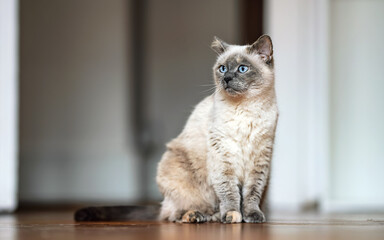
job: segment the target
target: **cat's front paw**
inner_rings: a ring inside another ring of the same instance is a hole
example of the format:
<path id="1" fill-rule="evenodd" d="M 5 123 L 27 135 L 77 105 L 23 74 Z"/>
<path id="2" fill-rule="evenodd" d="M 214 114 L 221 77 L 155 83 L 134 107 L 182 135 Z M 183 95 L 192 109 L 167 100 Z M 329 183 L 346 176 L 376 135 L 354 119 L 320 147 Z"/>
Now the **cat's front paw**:
<path id="1" fill-rule="evenodd" d="M 242 217 L 241 213 L 240 213 L 236 211 L 228 211 L 222 218 L 222 222 L 225 223 L 238 223 L 242 222 Z"/>
<path id="2" fill-rule="evenodd" d="M 261 223 L 266 221 L 266 219 L 264 213 L 260 210 L 254 210 L 249 213 L 245 214 L 244 219 L 245 222 L 250 223 Z"/>

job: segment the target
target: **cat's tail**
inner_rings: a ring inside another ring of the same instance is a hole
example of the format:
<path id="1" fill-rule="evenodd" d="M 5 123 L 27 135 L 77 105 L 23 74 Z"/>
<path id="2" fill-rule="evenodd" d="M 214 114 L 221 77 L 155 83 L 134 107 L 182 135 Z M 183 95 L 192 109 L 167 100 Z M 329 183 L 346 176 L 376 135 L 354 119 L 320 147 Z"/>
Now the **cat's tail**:
<path id="1" fill-rule="evenodd" d="M 146 221 L 150 221 L 157 220 L 160 210 L 160 206 L 110 206 L 106 207 L 87 207 L 80 209 L 76 211 L 74 217 L 75 221 L 80 221 L 78 222 L 87 221 Z"/>

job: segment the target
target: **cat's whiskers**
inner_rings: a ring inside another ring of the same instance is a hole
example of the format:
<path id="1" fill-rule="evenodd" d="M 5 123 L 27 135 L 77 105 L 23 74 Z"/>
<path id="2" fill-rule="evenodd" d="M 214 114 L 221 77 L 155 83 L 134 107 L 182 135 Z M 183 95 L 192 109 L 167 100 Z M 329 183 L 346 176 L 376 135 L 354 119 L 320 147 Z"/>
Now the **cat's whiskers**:
<path id="1" fill-rule="evenodd" d="M 224 89 L 220 87 L 216 87 L 214 93 L 213 94 L 215 95 L 220 93 L 220 92 Z"/>
<path id="2" fill-rule="evenodd" d="M 213 83 L 209 84 L 204 84 L 198 85 L 202 87 L 206 87 L 209 86 L 207 87 L 214 86 L 215 86 L 215 84 Z"/>
<path id="3" fill-rule="evenodd" d="M 207 86 L 211 88 L 206 89 L 201 91 L 201 93 L 208 93 L 213 91 L 215 92 L 214 90 L 216 89 L 216 85 L 214 84 L 204 84 L 199 86 L 203 86 L 205 87 Z"/>
<path id="4" fill-rule="evenodd" d="M 211 88 L 203 90 L 203 91 L 200 92 L 203 93 L 209 93 L 213 91 L 213 92 L 217 90 L 214 90 L 217 88 L 215 87 L 211 87 Z"/>

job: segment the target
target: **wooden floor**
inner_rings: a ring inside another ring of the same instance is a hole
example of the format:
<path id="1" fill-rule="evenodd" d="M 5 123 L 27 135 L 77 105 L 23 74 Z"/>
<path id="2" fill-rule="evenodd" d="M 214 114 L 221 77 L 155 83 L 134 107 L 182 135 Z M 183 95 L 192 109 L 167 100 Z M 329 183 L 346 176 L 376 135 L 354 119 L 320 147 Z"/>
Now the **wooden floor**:
<path id="1" fill-rule="evenodd" d="M 39 239 L 67 240 L 76 239 L 90 239 L 94 240 L 101 239 L 106 239 L 110 240 L 121 239 L 127 240 L 132 239 L 146 240 L 161 239 L 167 240 L 178 239 L 192 239 L 196 240 L 215 239 L 223 240 L 228 239 L 234 240 L 241 239 L 260 239 L 264 240 L 281 239 L 303 239 L 307 240 L 328 239 L 361 239 L 365 240 L 374 239 L 384 240 L 384 214 L 337 215 L 301 214 L 303 215 L 277 214 L 270 216 L 268 223 L 260 224 L 232 224 L 234 225 L 216 223 L 194 224 L 185 224 L 158 222 L 119 222 L 97 223 L 77 223 L 72 220 L 73 211 L 29 211 L 15 214 L 0 215 L 0 240 L 11 239 L 26 239 L 30 240 Z"/>

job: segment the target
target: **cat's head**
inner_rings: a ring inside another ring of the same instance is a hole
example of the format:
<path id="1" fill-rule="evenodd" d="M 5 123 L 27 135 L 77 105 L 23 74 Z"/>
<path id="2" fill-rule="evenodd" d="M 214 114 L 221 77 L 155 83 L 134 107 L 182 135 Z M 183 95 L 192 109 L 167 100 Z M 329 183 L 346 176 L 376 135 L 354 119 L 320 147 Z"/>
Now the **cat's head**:
<path id="1" fill-rule="evenodd" d="M 221 94 L 234 98 L 243 96 L 252 97 L 262 94 L 268 90 L 273 89 L 274 81 L 273 56 L 273 47 L 271 39 L 268 35 L 263 35 L 254 44 L 241 46 L 228 44 L 218 38 L 215 37 L 211 47 L 218 55 L 217 60 L 213 68 L 214 78 L 217 90 Z"/>

